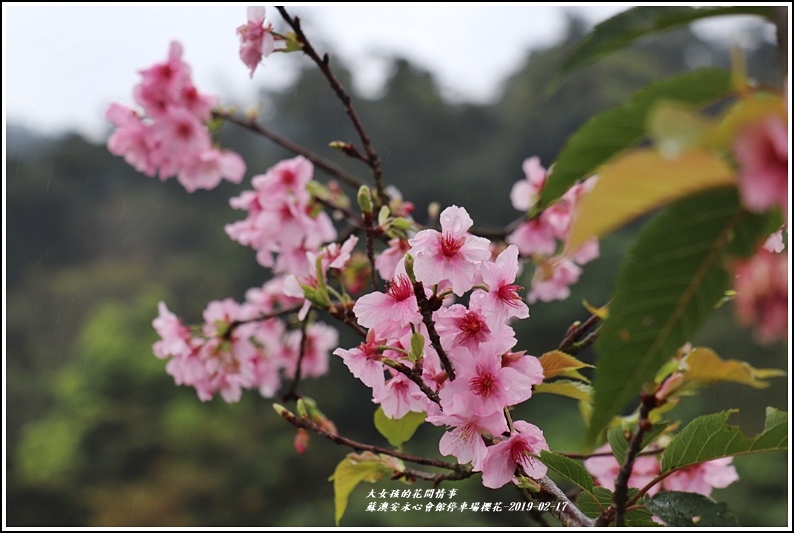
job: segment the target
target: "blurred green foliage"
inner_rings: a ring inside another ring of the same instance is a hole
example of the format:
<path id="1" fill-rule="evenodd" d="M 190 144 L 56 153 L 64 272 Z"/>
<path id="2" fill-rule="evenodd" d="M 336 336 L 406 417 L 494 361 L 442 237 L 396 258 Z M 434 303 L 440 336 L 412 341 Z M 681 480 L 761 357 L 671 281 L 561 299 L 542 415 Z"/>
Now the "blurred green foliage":
<path id="1" fill-rule="evenodd" d="M 293 448 L 294 429 L 277 418 L 268 401 L 249 391 L 238 404 L 226 405 L 218 398 L 203 405 L 191 389 L 176 387 L 150 349 L 157 337 L 151 326 L 160 299 L 188 322 L 197 322 L 207 301 L 231 296 L 241 300 L 246 288 L 261 285 L 268 273 L 256 265 L 253 252 L 228 240 L 222 226 L 241 217 L 228 206 L 228 198 L 247 187 L 224 183 L 218 190 L 187 195 L 174 180 L 161 184 L 137 174 L 120 159 L 75 135 L 47 140 L 10 126 L 7 141 L 7 457 L 7 524 L 13 526 L 324 526 L 333 524 L 333 489 L 327 478 L 348 450 L 313 436 L 308 452 L 299 456 Z M 381 97 L 355 102 L 384 162 L 387 179 L 415 203 L 420 221 L 430 201 L 466 206 L 479 227 L 500 227 L 517 217 L 507 198 L 513 183 L 522 178 L 521 162 L 535 154 L 548 166 L 569 134 L 595 113 L 619 103 L 644 84 L 693 67 L 693 60 L 727 68 L 727 51 L 684 30 L 649 39 L 577 73 L 551 95 L 546 89 L 568 46 L 586 31 L 582 23 L 571 17 L 566 37 L 557 45 L 528 52 L 525 62 L 505 84 L 502 100 L 492 105 L 449 104 L 442 98 L 430 74 L 399 58 Z M 306 69 L 290 89 L 262 96 L 269 114 L 268 125 L 363 175 L 363 169 L 327 149 L 328 141 L 354 139 L 341 107 L 315 71 Z M 569 301 L 533 306 L 531 318 L 517 327 L 519 346 L 536 355 L 556 347 L 570 323 L 586 316 L 581 299 L 600 305 L 607 300 L 616 267 L 637 224 L 603 241 L 601 259 L 589 265 Z M 782 526 L 787 516 L 786 456 L 778 454 L 736 459 L 742 481 L 715 494 L 735 512 L 742 525 Z M 374 409 L 367 389 L 334 357 L 329 378 L 302 383 L 301 393 L 313 397 L 347 437 L 387 445 L 372 425 Z M 406 485 L 384 482 L 354 489 L 343 526 L 466 526 L 518 526 L 532 523 L 524 513 L 367 513 L 368 491 L 403 489 Z M 764 405 L 786 408 L 786 384 L 779 381 L 761 392 L 728 385 L 715 387 L 678 408 L 684 419 L 733 407 L 742 408 L 734 420 L 749 433 L 760 430 Z M 760 347 L 734 326 L 728 307 L 717 312 L 695 340 L 727 357 L 748 359 L 756 367 L 787 367 L 786 346 Z M 516 414 L 542 427 L 554 451 L 576 451 L 585 429 L 575 402 L 540 394 Z M 243 153 L 251 176 L 292 154 L 228 125 L 222 131 L 223 144 Z M 520 502 L 515 489 L 485 490 L 478 477 L 444 487 L 459 490 L 455 501 Z M 774 47 L 759 38 L 759 46 L 747 53 L 754 77 L 776 84 Z M 441 429 L 424 425 L 404 448 L 411 453 L 437 457 Z M 344 333 L 340 344 L 351 347 L 356 338 Z"/>

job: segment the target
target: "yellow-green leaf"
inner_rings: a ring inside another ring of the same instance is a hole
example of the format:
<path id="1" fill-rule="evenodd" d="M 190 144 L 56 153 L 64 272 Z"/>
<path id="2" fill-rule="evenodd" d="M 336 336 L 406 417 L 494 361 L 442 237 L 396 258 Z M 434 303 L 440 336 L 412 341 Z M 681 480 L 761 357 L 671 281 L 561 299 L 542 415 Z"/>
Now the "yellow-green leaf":
<path id="1" fill-rule="evenodd" d="M 656 104 L 649 112 L 647 128 L 658 150 L 666 157 L 671 158 L 678 157 L 686 150 L 705 146 L 706 141 L 714 130 L 714 121 L 702 115 L 693 107 L 680 102 L 672 101 L 663 101 Z"/>
<path id="2" fill-rule="evenodd" d="M 740 130 L 769 116 L 774 116 L 788 123 L 788 111 L 784 100 L 781 95 L 766 93 L 756 93 L 751 96 L 741 99 L 728 110 L 715 130 L 710 140 L 711 144 L 718 147 L 727 147 L 731 145 L 733 140 Z"/>
<path id="3" fill-rule="evenodd" d="M 722 360 L 713 350 L 706 348 L 695 348 L 686 357 L 682 371 L 688 384 L 705 385 L 718 382 L 733 382 L 747 385 L 757 388 L 766 388 L 769 384 L 765 379 L 773 377 L 781 377 L 786 375 L 786 371 L 775 369 L 755 369 L 746 362 L 735 360 Z"/>
<path id="4" fill-rule="evenodd" d="M 379 480 L 390 471 L 383 463 L 382 459 L 377 455 L 371 452 L 364 452 L 360 454 L 349 453 L 337 466 L 329 481 L 333 481 L 335 498 L 335 522 L 338 527 L 347 507 L 349 495 L 359 483 L 364 482 L 373 483 Z"/>
<path id="5" fill-rule="evenodd" d="M 609 316 L 609 309 L 607 305 L 600 307 L 596 307 L 591 304 L 586 300 L 583 300 L 583 305 L 587 311 L 601 319 L 607 319 Z"/>
<path id="6" fill-rule="evenodd" d="M 381 407 L 378 407 L 374 416 L 374 423 L 376 428 L 388 441 L 393 446 L 397 448 L 409 440 L 413 435 L 418 427 L 425 421 L 426 415 L 424 412 L 420 413 L 410 411 L 406 415 L 399 419 L 391 419 L 386 416 Z"/>
<path id="7" fill-rule="evenodd" d="M 550 383 L 544 382 L 537 385 L 533 389 L 535 393 L 549 393 L 563 396 L 590 403 L 592 403 L 592 387 L 585 383 L 568 380 L 560 380 Z"/>
<path id="8" fill-rule="evenodd" d="M 543 368 L 545 380 L 560 376 L 565 376 L 587 382 L 590 380 L 576 371 L 583 368 L 592 368 L 594 365 L 587 364 L 564 352 L 558 350 L 554 350 L 546 353 L 538 358 Z"/>
<path id="9" fill-rule="evenodd" d="M 715 153 L 704 149 L 691 150 L 674 159 L 667 159 L 654 149 L 643 149 L 628 153 L 601 168 L 598 173 L 599 179 L 594 189 L 582 199 L 572 226 L 568 249 L 575 250 L 591 237 L 600 237 L 637 218 L 672 201 L 700 191 L 734 183 L 734 172 L 726 162 Z"/>

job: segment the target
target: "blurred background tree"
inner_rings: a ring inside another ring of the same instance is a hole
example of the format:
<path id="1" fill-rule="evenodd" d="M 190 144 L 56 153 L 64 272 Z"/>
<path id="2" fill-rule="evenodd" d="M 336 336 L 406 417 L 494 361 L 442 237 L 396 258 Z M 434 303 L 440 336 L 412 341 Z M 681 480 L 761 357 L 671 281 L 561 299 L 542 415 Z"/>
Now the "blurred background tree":
<path id="1" fill-rule="evenodd" d="M 225 183 L 217 191 L 186 194 L 174 180 L 160 185 L 144 178 L 106 150 L 75 135 L 48 139 L 11 125 L 7 129 L 7 421 L 7 525 L 16 526 L 328 526 L 333 521 L 333 489 L 327 478 L 347 451 L 314 436 L 304 456 L 293 450 L 294 429 L 277 417 L 266 400 L 249 391 L 239 404 L 227 405 L 219 398 L 202 405 L 192 389 L 176 387 L 150 349 L 157 337 L 151 326 L 159 299 L 188 322 L 198 322 L 207 301 L 229 297 L 242 299 L 247 288 L 261 285 L 269 274 L 255 263 L 253 252 L 227 239 L 222 226 L 240 218 L 227 201 L 248 186 Z M 380 96 L 356 104 L 384 162 L 387 179 L 416 204 L 419 221 L 431 201 L 465 206 L 479 227 L 502 227 L 521 214 L 511 208 L 508 197 L 512 184 L 522 178 L 521 162 L 534 154 L 549 166 L 569 135 L 594 114 L 619 103 L 646 83 L 701 65 L 728 67 L 728 51 L 685 30 L 646 40 L 573 75 L 556 93 L 546 89 L 568 46 L 583 36 L 585 24 L 571 15 L 566 36 L 557 45 L 528 52 L 525 62 L 503 86 L 503 97 L 494 105 L 452 104 L 443 99 L 430 73 L 394 57 L 392 74 Z M 289 90 L 262 94 L 268 126 L 329 157 L 328 141 L 354 138 L 342 111 L 315 70 L 305 69 Z M 586 316 L 580 301 L 605 304 L 617 264 L 633 234 L 631 226 L 602 241 L 602 258 L 589 265 L 569 301 L 533 306 L 531 319 L 518 326 L 519 346 L 536 355 L 555 347 L 572 321 Z M 742 481 L 714 495 L 729 504 L 743 526 L 785 526 L 788 512 L 786 456 L 775 454 L 738 458 L 735 462 Z M 383 442 L 370 423 L 375 409 L 367 389 L 333 356 L 330 377 L 302 383 L 302 392 L 315 399 L 345 435 L 361 441 Z M 759 431 L 764 406 L 787 407 L 787 385 L 778 381 L 762 392 L 726 385 L 716 386 L 679 407 L 684 418 L 739 406 L 742 410 L 733 420 L 749 432 Z M 725 357 L 749 358 L 756 367 L 787 367 L 787 346 L 760 347 L 734 325 L 729 308 L 719 310 L 694 341 L 713 347 Z M 574 401 L 538 396 L 519 415 L 543 428 L 553 450 L 577 450 L 584 427 Z M 455 526 L 461 523 L 457 513 L 366 513 L 368 484 L 353 491 L 344 526 Z M 222 143 L 242 153 L 253 176 L 292 154 L 227 124 Z M 747 51 L 752 78 L 779 84 L 773 46 L 758 36 L 756 48 Z M 458 501 L 517 502 L 519 495 L 508 487 L 496 492 L 484 489 L 478 477 L 457 483 Z M 527 518 L 520 513 L 466 513 L 466 526 L 527 525 Z M 436 457 L 440 428 L 422 427 L 407 448 L 412 452 Z M 355 339 L 343 336 L 341 346 L 351 346 Z M 337 159 L 355 171 L 357 164 Z"/>

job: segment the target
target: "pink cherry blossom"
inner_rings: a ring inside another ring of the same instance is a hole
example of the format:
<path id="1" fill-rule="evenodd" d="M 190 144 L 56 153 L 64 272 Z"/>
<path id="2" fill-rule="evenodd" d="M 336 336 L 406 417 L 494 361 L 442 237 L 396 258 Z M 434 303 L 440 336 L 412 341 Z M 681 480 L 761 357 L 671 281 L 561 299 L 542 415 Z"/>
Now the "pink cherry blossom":
<path id="1" fill-rule="evenodd" d="M 584 460 L 584 466 L 600 485 L 614 492 L 616 478 L 620 472 L 621 466 L 612 454 L 610 446 L 607 444 L 595 450 L 596 455 Z M 634 488 L 643 488 L 660 473 L 660 468 L 658 458 L 652 455 L 640 455 L 635 459 L 630 477 L 627 486 Z M 652 496 L 660 490 L 660 484 L 655 484 L 647 493 Z"/>
<path id="2" fill-rule="evenodd" d="M 453 359 L 457 376 L 454 381 L 446 383 L 439 393 L 442 408 L 447 415 L 472 413 L 483 416 L 502 411 L 505 407 L 520 403 L 530 398 L 532 394 L 532 386 L 537 383 L 532 377 L 523 375 L 513 368 L 503 367 L 499 354 L 489 354 L 487 345 L 481 348 L 481 352 L 474 356 L 464 353 Z"/>
<path id="3" fill-rule="evenodd" d="M 368 328 L 375 328 L 387 335 L 393 335 L 409 324 L 418 324 L 422 321 L 413 287 L 406 274 L 398 274 L 390 283 L 386 293 L 374 292 L 360 297 L 352 308 L 361 326 Z"/>
<path id="4" fill-rule="evenodd" d="M 406 253 L 410 250 L 410 246 L 407 241 L 399 238 L 394 238 L 388 241 L 389 247 L 378 255 L 375 260 L 375 266 L 382 279 L 389 280 L 395 277 L 396 269 L 398 264 L 404 257 Z"/>
<path id="5" fill-rule="evenodd" d="M 540 218 L 536 218 L 529 221 L 523 222 L 517 226 L 515 230 L 507 236 L 506 241 L 510 244 L 517 246 L 522 256 L 551 256 L 556 250 L 558 245 L 551 227 Z"/>
<path id="6" fill-rule="evenodd" d="M 158 305 L 159 316 L 153 320 L 153 326 L 162 339 L 155 343 L 153 347 L 154 354 L 159 358 L 164 358 L 176 356 L 185 356 L 189 355 L 192 349 L 190 343 L 190 329 L 186 326 L 182 324 L 178 317 L 169 311 L 165 303 L 161 301 Z"/>
<path id="7" fill-rule="evenodd" d="M 518 181 L 513 186 L 510 196 L 511 202 L 514 208 L 521 211 L 527 211 L 536 204 L 547 177 L 547 170 L 541 166 L 539 157 L 535 156 L 525 160 L 522 166 L 525 176 L 525 180 Z"/>
<path id="8" fill-rule="evenodd" d="M 492 324 L 498 324 L 513 318 L 524 319 L 529 317 L 529 309 L 518 292 L 523 288 L 513 283 L 519 270 L 518 255 L 518 247 L 511 245 L 501 252 L 494 262 L 482 262 L 481 267 L 482 280 L 489 290 L 485 291 L 475 291 L 471 297 L 471 308 L 480 312 Z"/>
<path id="9" fill-rule="evenodd" d="M 733 147 L 734 154 L 740 166 L 739 181 L 739 189 L 742 202 L 747 209 L 756 212 L 764 212 L 775 206 L 779 207 L 785 215 L 788 211 L 789 184 L 788 157 L 789 144 L 787 123 L 778 117 L 770 116 L 746 128 L 737 135 Z"/>
<path id="10" fill-rule="evenodd" d="M 536 479 L 541 478 L 547 474 L 547 467 L 539 460 L 530 455 L 539 455 L 542 450 L 550 450 L 541 430 L 536 426 L 521 420 L 514 421 L 514 426 L 517 431 L 507 439 L 488 448 L 486 457 L 482 465 L 483 485 L 489 488 L 499 488 L 511 481 L 515 474 L 516 468 L 520 467 L 527 476 Z"/>
<path id="11" fill-rule="evenodd" d="M 318 377 L 328 373 L 330 353 L 332 349 L 338 346 L 339 334 L 337 330 L 325 324 L 319 322 L 311 324 L 306 328 L 304 342 L 302 333 L 297 330 L 289 332 L 284 339 L 285 375 L 290 378 L 294 378 L 299 360 L 301 365 L 301 376 Z M 304 353 L 301 359 L 301 349 Z"/>
<path id="12" fill-rule="evenodd" d="M 763 343 L 787 340 L 789 327 L 788 306 L 788 253 L 775 254 L 761 247 L 751 259 L 738 262 L 734 268 L 734 287 L 737 293 L 735 307 L 738 320 L 743 325 L 752 327 L 758 340 Z"/>
<path id="13" fill-rule="evenodd" d="M 240 57 L 243 62 L 250 70 L 250 76 L 252 77 L 257 66 L 259 65 L 263 58 L 269 56 L 274 50 L 275 42 L 270 24 L 265 25 L 265 8 L 261 6 L 249 6 L 247 12 L 247 23 L 237 28 L 237 32 L 240 38 Z"/>
<path id="14" fill-rule="evenodd" d="M 106 117 L 117 127 L 108 140 L 108 150 L 114 155 L 123 156 L 126 162 L 138 171 L 148 176 L 154 176 L 158 168 L 152 157 L 152 143 L 149 127 L 135 111 L 119 104 L 112 103 L 106 112 Z"/>
<path id="15" fill-rule="evenodd" d="M 404 375 L 396 372 L 386 383 L 385 387 L 381 390 L 373 389 L 373 402 L 381 404 L 384 413 L 388 418 L 395 419 L 399 419 L 405 416 L 409 412 L 426 412 L 429 401 L 416 384 Z"/>
<path id="16" fill-rule="evenodd" d="M 117 128 L 108 141 L 108 149 L 115 155 L 123 156 L 130 165 L 149 176 L 158 174 L 162 181 L 175 176 L 189 192 L 216 187 L 223 178 L 239 184 L 245 172 L 245 164 L 240 156 L 231 152 L 223 152 L 213 147 L 205 124 L 211 117 L 211 111 L 217 105 L 218 99 L 201 93 L 193 86 L 188 65 L 182 61 L 182 46 L 173 41 L 166 62 L 141 71 L 142 81 L 134 89 L 135 100 L 142 106 L 147 116 L 140 116 L 134 111 L 118 104 L 111 104 L 105 115 Z"/>
<path id="17" fill-rule="evenodd" d="M 136 101 L 144 110 L 148 116 L 156 119 L 173 107 L 183 107 L 180 100 L 185 94 L 185 89 L 192 86 L 190 67 L 182 60 L 183 48 L 179 42 L 173 41 L 170 45 L 168 58 L 166 62 L 158 64 L 140 71 L 142 78 L 141 82 L 134 88 L 134 96 Z"/>
<path id="18" fill-rule="evenodd" d="M 381 361 L 380 347 L 385 345 L 386 341 L 382 339 L 376 340 L 375 329 L 370 329 L 366 337 L 366 341 L 361 343 L 358 347 L 348 350 L 341 348 L 337 348 L 333 353 L 341 357 L 343 361 L 355 378 L 359 379 L 367 386 L 377 391 L 377 394 L 382 395 L 385 383 L 384 374 L 385 367 Z"/>
<path id="19" fill-rule="evenodd" d="M 430 230 L 422 230 L 408 242 L 412 245 L 411 253 L 414 258 L 414 270 L 417 280 L 429 285 L 434 285 L 446 280 L 450 281 L 454 294 L 461 296 L 473 286 L 477 265 L 490 258 L 489 243 L 487 239 L 471 235 L 467 231 L 474 223 L 464 208 L 452 206 L 444 210 L 440 216 L 442 231 Z"/>
<path id="20" fill-rule="evenodd" d="M 446 425 L 453 428 L 442 436 L 439 445 L 439 449 L 442 454 L 455 456 L 462 465 L 471 462 L 475 471 L 480 471 L 487 454 L 487 447 L 481 434 L 487 433 L 493 436 L 499 436 L 503 433 L 508 431 L 508 425 L 502 412 L 497 412 L 487 416 L 469 415 L 450 415 L 442 414 L 427 417 L 427 421 L 435 425 Z"/>
<path id="21" fill-rule="evenodd" d="M 564 300 L 569 296 L 570 292 L 569 286 L 577 282 L 581 274 L 581 269 L 572 260 L 556 257 L 537 265 L 532 281 L 532 287 L 527 299 L 531 305 L 539 300 L 546 302 L 556 300 Z"/>
<path id="22" fill-rule="evenodd" d="M 257 251 L 257 261 L 263 266 L 272 268 L 275 273 L 289 273 L 302 276 L 314 270 L 314 262 L 307 262 L 307 252 L 316 252 L 319 247 L 336 239 L 336 231 L 330 218 L 324 211 L 313 214 L 313 201 L 305 186 L 312 179 L 313 165 L 306 159 L 300 156 L 289 160 L 280 162 L 268 170 L 266 174 L 252 177 L 253 191 L 244 191 L 241 195 L 230 200 L 231 207 L 248 211 L 246 219 L 226 225 L 226 233 L 232 239 Z M 347 247 L 333 253 L 349 253 L 355 242 L 349 241 Z M 274 254 L 279 254 L 278 258 L 274 259 Z"/>
<path id="23" fill-rule="evenodd" d="M 777 231 L 769 236 L 763 245 L 763 248 L 770 252 L 777 253 L 782 252 L 785 248 L 785 244 L 783 238 L 783 227 Z"/>
<path id="24" fill-rule="evenodd" d="M 241 183 L 246 169 L 246 166 L 241 156 L 233 152 L 222 151 L 212 148 L 199 152 L 184 164 L 182 169 L 177 176 L 178 180 L 189 193 L 199 189 L 212 189 L 218 186 L 224 178 L 233 183 Z"/>
<path id="25" fill-rule="evenodd" d="M 468 309 L 460 304 L 454 304 L 448 307 L 443 307 L 434 314 L 437 330 L 441 338 L 442 344 L 445 350 L 452 351 L 458 348 L 465 348 L 472 354 L 479 353 L 481 346 L 490 342 L 489 349 L 493 350 L 492 354 L 500 354 L 515 345 L 516 341 L 514 330 L 503 323 L 492 323 L 490 327 L 484 312 L 476 309 Z"/>
<path id="26" fill-rule="evenodd" d="M 665 490 L 688 492 L 694 492 L 709 497 L 714 488 L 725 488 L 740 478 L 732 464 L 733 457 L 726 457 L 702 463 L 677 471 L 664 479 L 662 483 Z"/>

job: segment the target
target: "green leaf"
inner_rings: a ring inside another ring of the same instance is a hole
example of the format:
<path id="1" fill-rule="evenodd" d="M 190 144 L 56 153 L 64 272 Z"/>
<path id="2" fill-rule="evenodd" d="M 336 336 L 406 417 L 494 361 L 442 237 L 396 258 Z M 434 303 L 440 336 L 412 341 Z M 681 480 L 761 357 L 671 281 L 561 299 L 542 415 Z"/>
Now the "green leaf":
<path id="1" fill-rule="evenodd" d="M 549 383 L 545 382 L 535 385 L 533 389 L 534 393 L 548 393 L 555 394 L 587 402 L 592 403 L 593 388 L 589 385 L 578 381 L 564 380 L 559 380 Z"/>
<path id="2" fill-rule="evenodd" d="M 335 498 L 335 522 L 338 527 L 347 506 L 349 495 L 359 483 L 364 482 L 374 483 L 379 480 L 387 473 L 392 471 L 383 464 L 380 457 L 370 452 L 365 452 L 361 454 L 350 454 L 338 464 L 333 475 L 328 479 L 333 481 Z"/>
<path id="3" fill-rule="evenodd" d="M 404 417 L 397 419 L 391 419 L 387 417 L 383 411 L 382 407 L 378 407 L 374 416 L 374 424 L 377 429 L 388 441 L 393 446 L 398 448 L 412 437 L 416 430 L 425 420 L 426 414 L 409 411 Z"/>
<path id="4" fill-rule="evenodd" d="M 744 435 L 737 426 L 727 426 L 727 421 L 732 411 L 698 417 L 680 431 L 664 451 L 661 460 L 661 473 L 664 473 L 718 458 L 755 453 L 787 450 L 788 434 L 788 415 L 772 408 L 767 408 L 765 428 L 762 433 L 752 438 Z"/>
<path id="5" fill-rule="evenodd" d="M 648 112 L 659 100 L 673 100 L 694 106 L 703 106 L 732 93 L 729 73 L 719 69 L 699 69 L 652 84 L 634 94 L 622 105 L 596 115 L 569 138 L 566 145 L 561 151 L 541 192 L 537 209 L 545 208 L 555 201 L 580 179 L 593 175 L 598 167 L 623 150 L 639 143 L 646 135 L 646 120 Z"/>
<path id="6" fill-rule="evenodd" d="M 612 502 L 613 496 L 613 492 L 603 487 L 598 486 L 593 488 L 592 492 L 584 492 L 579 495 L 576 501 L 577 507 L 586 515 L 591 518 L 598 518 L 603 510 L 607 508 Z"/>
<path id="7" fill-rule="evenodd" d="M 631 8 L 597 25 L 576 47 L 563 64 L 555 80 L 557 82 L 572 71 L 622 48 L 642 37 L 681 26 L 702 18 L 726 15 L 758 15 L 771 18 L 771 9 L 767 7 L 745 6 L 696 8 L 681 6 L 660 7 L 656 6 Z"/>
<path id="8" fill-rule="evenodd" d="M 611 505 L 613 498 L 613 492 L 603 487 L 594 487 L 593 493 L 583 492 L 578 496 L 576 503 L 577 507 L 587 516 L 591 518 L 598 518 L 603 510 Z M 652 527 L 660 525 L 653 522 L 651 513 L 645 507 L 636 507 L 626 513 L 626 525 L 636 527 Z M 629 489 L 629 499 L 638 492 L 637 489 Z"/>
<path id="9" fill-rule="evenodd" d="M 736 516 L 729 510 L 724 502 L 717 502 L 701 494 L 685 492 L 667 491 L 658 494 L 646 502 L 649 510 L 663 520 L 670 527 L 739 527 Z"/>
<path id="10" fill-rule="evenodd" d="M 614 455 L 618 463 L 622 465 L 625 461 L 626 452 L 628 447 L 628 441 L 624 430 L 620 425 L 609 429 L 607 435 L 607 439 Z M 670 426 L 669 422 L 654 424 L 652 427 L 643 437 L 640 447 L 640 453 L 650 444 L 663 432 Z"/>
<path id="11" fill-rule="evenodd" d="M 415 362 L 422 358 L 424 353 L 424 345 L 425 339 L 424 335 L 420 332 L 415 332 L 411 337 L 410 343 L 411 345 L 411 349 L 409 355 L 409 359 L 413 362 Z"/>
<path id="12" fill-rule="evenodd" d="M 592 478 L 582 464 L 567 457 L 544 450 L 542 450 L 540 456 L 541 461 L 548 467 L 576 485 L 585 491 L 592 493 L 594 488 L 594 483 Z"/>
<path id="13" fill-rule="evenodd" d="M 730 284 L 731 277 L 726 270 L 724 249 L 734 235 L 743 233 L 741 228 L 751 217 L 741 208 L 735 188 L 713 190 L 680 200 L 666 209 L 643 229 L 620 268 L 610 309 L 610 317 L 603 322 L 595 348 L 598 354 L 594 384 L 594 409 L 586 440 L 588 447 L 593 445 L 603 427 L 631 401 L 636 398 L 643 384 L 652 380 L 656 372 L 695 332 L 705 321 Z"/>
<path id="14" fill-rule="evenodd" d="M 637 218 L 680 198 L 708 189 L 734 184 L 736 180 L 734 171 L 721 157 L 711 150 L 701 149 L 688 150 L 674 158 L 668 158 L 655 149 L 643 149 L 626 153 L 598 170 L 599 179 L 592 191 L 582 197 L 572 224 L 568 245 L 570 250 L 576 250 L 591 237 L 601 237 Z"/>

